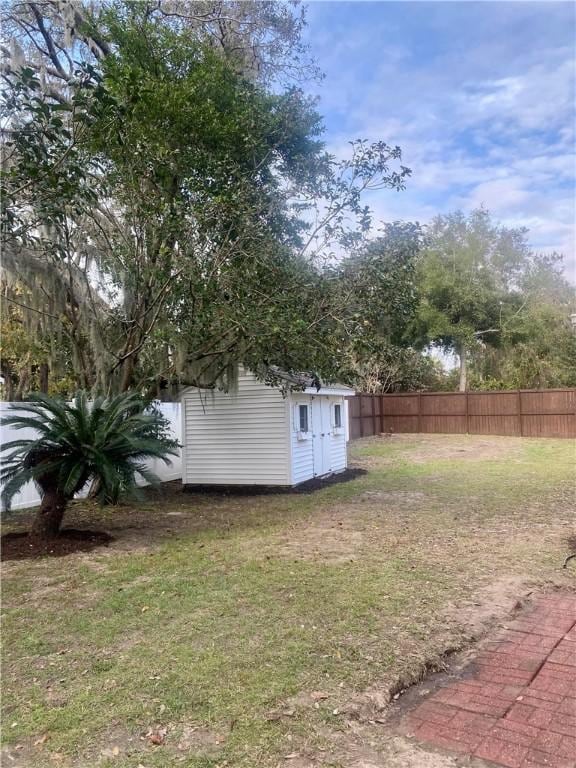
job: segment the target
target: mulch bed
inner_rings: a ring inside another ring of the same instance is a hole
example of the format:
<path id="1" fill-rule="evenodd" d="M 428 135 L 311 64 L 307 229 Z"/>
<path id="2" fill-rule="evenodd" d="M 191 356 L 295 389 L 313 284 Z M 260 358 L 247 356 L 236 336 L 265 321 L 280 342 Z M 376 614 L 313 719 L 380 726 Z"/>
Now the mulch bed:
<path id="1" fill-rule="evenodd" d="M 114 538 L 106 532 L 100 531 L 69 529 L 62 529 L 58 537 L 51 539 L 41 539 L 31 536 L 26 532 L 13 532 L 4 534 L 0 539 L 1 560 L 8 560 L 34 559 L 47 556 L 60 557 L 76 552 L 84 552 L 92 550 L 100 546 L 107 546 Z"/>

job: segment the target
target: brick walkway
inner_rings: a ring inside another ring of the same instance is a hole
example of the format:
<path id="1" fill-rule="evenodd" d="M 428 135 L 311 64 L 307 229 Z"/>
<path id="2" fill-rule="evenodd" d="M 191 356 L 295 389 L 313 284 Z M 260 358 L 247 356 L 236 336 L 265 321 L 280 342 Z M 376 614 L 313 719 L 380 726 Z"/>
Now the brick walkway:
<path id="1" fill-rule="evenodd" d="M 459 681 L 449 683 L 430 696 L 407 716 L 408 733 L 420 740 L 441 748 L 480 758 L 497 765 L 512 768 L 576 768 L 576 595 L 553 594 L 539 598 L 529 613 L 509 623 L 492 642 L 488 643 Z"/>

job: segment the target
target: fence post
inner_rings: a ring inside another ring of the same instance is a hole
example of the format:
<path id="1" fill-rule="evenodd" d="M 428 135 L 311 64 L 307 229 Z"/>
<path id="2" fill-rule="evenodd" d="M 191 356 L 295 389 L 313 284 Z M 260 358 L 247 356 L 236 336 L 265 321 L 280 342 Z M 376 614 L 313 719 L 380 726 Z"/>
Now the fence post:
<path id="1" fill-rule="evenodd" d="M 469 393 L 467 390 L 465 393 L 465 404 L 466 426 L 466 434 L 470 434 L 469 425 Z"/>
<path id="2" fill-rule="evenodd" d="M 384 433 L 384 398 L 382 394 L 379 395 L 380 409 L 380 434 Z"/>
<path id="3" fill-rule="evenodd" d="M 362 408 L 363 396 L 361 393 L 359 396 L 359 414 L 360 434 L 360 438 L 364 437 L 364 432 L 363 419 Z"/>
<path id="4" fill-rule="evenodd" d="M 373 435 L 377 435 L 376 417 L 375 408 L 375 399 L 376 395 L 375 394 L 371 394 L 371 400 L 372 422 L 372 427 Z"/>
<path id="5" fill-rule="evenodd" d="M 522 402 L 521 391 L 519 388 L 517 391 L 518 416 L 520 429 L 520 436 L 524 435 L 523 421 L 522 410 Z"/>

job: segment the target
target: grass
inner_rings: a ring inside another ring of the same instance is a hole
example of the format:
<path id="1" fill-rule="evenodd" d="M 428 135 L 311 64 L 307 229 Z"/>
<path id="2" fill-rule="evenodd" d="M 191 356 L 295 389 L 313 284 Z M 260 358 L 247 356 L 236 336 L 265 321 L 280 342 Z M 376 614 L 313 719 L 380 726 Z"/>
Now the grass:
<path id="1" fill-rule="evenodd" d="M 375 707 L 374 690 L 385 694 L 402 680 L 415 679 L 448 648 L 461 645 L 477 630 L 473 605 L 498 592 L 512 603 L 521 584 L 568 583 L 561 569 L 566 538 L 572 531 L 574 443 L 567 441 L 450 436 L 398 436 L 391 439 L 359 441 L 351 448 L 355 462 L 370 471 L 352 482 L 332 486 L 311 495 L 231 498 L 183 495 L 174 487 L 160 500 L 153 498 L 137 509 L 97 510 L 82 502 L 75 505 L 68 524 L 105 527 L 117 537 L 113 547 L 63 558 L 3 563 L 3 739 L 6 749 L 24 765 L 114 766 L 124 768 L 182 765 L 192 768 L 223 766 L 272 766 L 287 755 L 325 754 L 325 765 L 337 765 L 346 721 Z M 166 728 L 165 744 L 152 747 L 146 733 Z"/>

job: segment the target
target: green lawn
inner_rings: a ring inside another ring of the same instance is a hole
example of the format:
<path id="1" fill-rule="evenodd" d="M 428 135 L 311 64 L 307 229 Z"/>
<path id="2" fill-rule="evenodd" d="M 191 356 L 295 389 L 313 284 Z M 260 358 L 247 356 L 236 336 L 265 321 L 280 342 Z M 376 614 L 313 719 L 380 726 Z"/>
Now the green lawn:
<path id="1" fill-rule="evenodd" d="M 399 685 L 416 679 L 448 649 L 462 646 L 492 618 L 511 609 L 517 597 L 542 585 L 569 585 L 570 573 L 561 570 L 568 535 L 574 532 L 574 442 L 455 436 L 396 436 L 390 439 L 357 441 L 351 449 L 354 463 L 369 470 L 363 477 L 307 495 L 224 498 L 182 494 L 176 484 L 136 509 L 100 510 L 78 502 L 66 524 L 108 529 L 117 538 L 111 547 L 66 557 L 3 563 L 3 744 L 12 757 L 5 765 L 153 767 L 274 766 L 289 754 L 296 759 L 317 756 L 319 765 L 339 765 L 347 722 L 369 720 Z M 152 745 L 147 733 L 166 731 L 163 745 Z"/>

